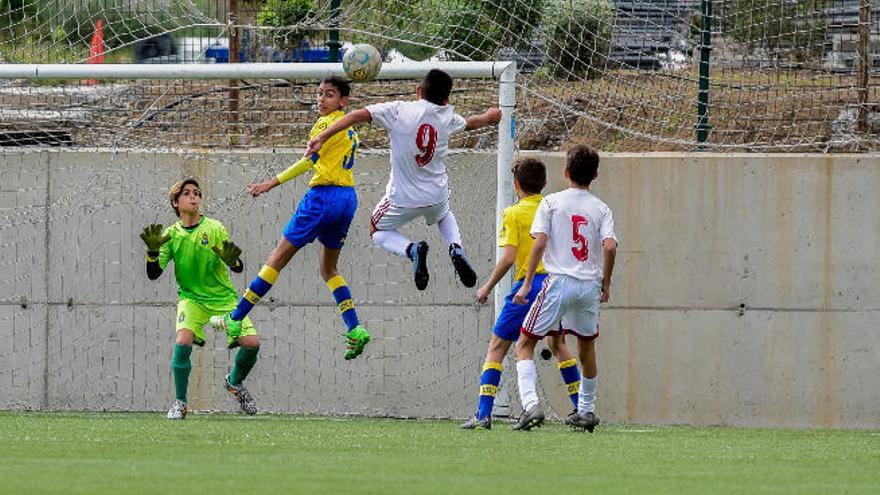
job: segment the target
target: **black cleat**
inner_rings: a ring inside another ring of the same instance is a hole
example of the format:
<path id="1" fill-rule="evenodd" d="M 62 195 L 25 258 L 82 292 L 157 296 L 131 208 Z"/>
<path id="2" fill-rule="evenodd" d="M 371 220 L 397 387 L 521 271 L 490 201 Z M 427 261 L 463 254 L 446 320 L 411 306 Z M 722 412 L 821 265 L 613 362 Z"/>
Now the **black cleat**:
<path id="1" fill-rule="evenodd" d="M 449 248 L 449 254 L 456 272 L 463 285 L 466 287 L 471 288 L 475 286 L 477 281 L 476 273 L 465 256 L 462 247 L 457 244 L 451 244 Z"/>
<path id="2" fill-rule="evenodd" d="M 257 409 L 255 401 L 245 387 L 243 383 L 236 385 L 231 384 L 229 380 L 230 376 L 231 375 L 227 374 L 224 381 L 224 385 L 226 389 L 240 404 L 241 410 L 247 414 L 250 415 L 256 414 Z"/>
<path id="3" fill-rule="evenodd" d="M 588 412 L 584 414 L 571 414 L 565 419 L 565 423 L 575 429 L 582 429 L 588 432 L 592 433 L 596 427 L 600 422 L 599 418 L 592 412 Z"/>
<path id="4" fill-rule="evenodd" d="M 411 259 L 413 262 L 413 277 L 417 290 L 425 290 L 429 280 L 429 275 L 426 260 L 427 262 L 428 244 L 424 241 L 420 241 L 411 245 L 409 254 Z"/>
<path id="5" fill-rule="evenodd" d="M 525 410 L 517 422 L 512 428 L 514 430 L 530 431 L 533 427 L 540 427 L 544 421 L 545 416 L 540 404 L 536 404 L 526 412 Z"/>
<path id="6" fill-rule="evenodd" d="M 476 415 L 471 417 L 468 421 L 460 425 L 460 428 L 468 430 L 482 428 L 482 429 L 491 430 L 491 417 L 489 416 L 482 418 L 477 418 Z"/>

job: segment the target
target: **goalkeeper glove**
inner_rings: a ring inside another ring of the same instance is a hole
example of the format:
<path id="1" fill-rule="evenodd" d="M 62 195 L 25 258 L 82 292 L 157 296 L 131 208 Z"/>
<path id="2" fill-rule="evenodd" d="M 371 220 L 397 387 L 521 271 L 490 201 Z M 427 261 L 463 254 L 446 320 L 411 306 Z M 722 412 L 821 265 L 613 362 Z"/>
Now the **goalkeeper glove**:
<path id="1" fill-rule="evenodd" d="M 161 224 L 153 224 L 144 228 L 140 236 L 146 245 L 148 252 L 158 252 L 162 246 L 172 238 L 168 235 L 162 235 L 163 227 Z"/>
<path id="2" fill-rule="evenodd" d="M 211 248 L 217 256 L 229 267 L 234 267 L 237 263 L 242 250 L 231 241 L 227 240 L 223 240 L 222 246 L 215 246 Z"/>

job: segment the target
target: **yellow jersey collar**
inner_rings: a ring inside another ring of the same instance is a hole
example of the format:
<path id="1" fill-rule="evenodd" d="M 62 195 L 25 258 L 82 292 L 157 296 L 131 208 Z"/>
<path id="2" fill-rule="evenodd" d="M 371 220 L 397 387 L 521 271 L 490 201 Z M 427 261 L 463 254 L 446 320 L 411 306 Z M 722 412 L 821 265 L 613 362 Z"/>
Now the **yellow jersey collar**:
<path id="1" fill-rule="evenodd" d="M 332 121 L 335 121 L 339 119 L 346 114 L 341 110 L 337 110 L 325 116 L 324 117 L 324 118 Z"/>

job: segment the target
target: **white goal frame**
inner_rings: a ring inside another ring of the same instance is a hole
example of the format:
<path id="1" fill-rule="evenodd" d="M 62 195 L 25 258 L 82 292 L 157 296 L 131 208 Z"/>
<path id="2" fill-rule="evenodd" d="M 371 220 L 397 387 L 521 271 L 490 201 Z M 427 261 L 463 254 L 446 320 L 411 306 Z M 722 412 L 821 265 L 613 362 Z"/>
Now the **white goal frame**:
<path id="1" fill-rule="evenodd" d="M 318 79 L 331 76 L 346 76 L 341 63 L 248 63 L 244 64 L 0 64 L 0 80 L 17 79 L 37 80 L 52 79 L 132 80 L 136 79 L 159 80 L 187 79 L 192 80 L 251 79 Z M 377 80 L 420 79 L 432 68 L 442 69 L 454 78 L 493 78 L 499 82 L 498 103 L 502 116 L 498 129 L 496 213 L 496 237 L 501 225 L 502 210 L 514 202 L 515 198 L 511 168 L 516 147 L 515 119 L 513 114 L 516 103 L 516 63 L 512 61 L 488 61 L 484 62 L 412 62 L 383 64 Z M 510 291 L 512 275 L 500 280 L 495 290 L 494 299 L 496 319 L 504 303 L 504 297 Z M 501 249 L 496 247 L 496 261 L 501 253 Z"/>

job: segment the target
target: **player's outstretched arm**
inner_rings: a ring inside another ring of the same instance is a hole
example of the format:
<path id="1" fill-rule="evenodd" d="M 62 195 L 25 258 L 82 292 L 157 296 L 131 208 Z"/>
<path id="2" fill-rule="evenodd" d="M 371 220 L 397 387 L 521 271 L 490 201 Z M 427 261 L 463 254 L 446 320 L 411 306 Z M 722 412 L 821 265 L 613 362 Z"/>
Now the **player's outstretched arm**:
<path id="1" fill-rule="evenodd" d="M 309 141 L 305 155 L 309 156 L 319 151 L 324 143 L 328 139 L 337 133 L 346 129 L 358 123 L 368 122 L 372 122 L 372 116 L 367 109 L 361 109 L 345 115 L 317 136 Z"/>
<path id="2" fill-rule="evenodd" d="M 213 252 L 217 255 L 219 259 L 225 263 L 232 271 L 237 273 L 243 271 L 243 263 L 240 258 L 242 251 L 235 243 L 230 240 L 224 240 L 220 246 L 216 245 L 212 247 Z"/>
<path id="3" fill-rule="evenodd" d="M 140 236 L 147 248 L 146 261 L 146 269 L 147 275 L 150 280 L 155 280 L 161 275 L 162 270 L 159 264 L 159 256 L 161 247 L 170 240 L 170 235 L 163 235 L 163 226 L 160 224 L 152 224 L 144 228 Z"/>
<path id="4" fill-rule="evenodd" d="M 617 243 L 615 239 L 608 238 L 603 241 L 603 252 L 604 256 L 603 265 L 603 275 L 601 292 L 600 297 L 600 302 L 607 302 L 610 297 L 610 290 L 612 274 L 615 262 L 617 249 Z"/>
<path id="5" fill-rule="evenodd" d="M 269 191 L 280 184 L 280 181 L 276 178 L 278 177 L 274 177 L 267 181 L 252 184 L 248 186 L 248 191 L 253 197 L 257 197 L 264 193 Z"/>
<path id="6" fill-rule="evenodd" d="M 308 157 L 303 157 L 294 164 L 268 181 L 252 184 L 248 187 L 248 191 L 253 197 L 257 197 L 262 194 L 269 191 L 277 186 L 295 178 L 313 168 L 314 162 Z"/>
<path id="7" fill-rule="evenodd" d="M 525 304 L 529 302 L 526 297 L 531 290 L 533 280 L 539 264 L 543 257 L 548 237 L 543 233 L 539 233 L 535 236 L 535 240 L 531 250 L 526 273 L 523 283 L 520 289 L 514 297 L 513 301 L 517 304 Z"/>
<path id="8" fill-rule="evenodd" d="M 481 304 L 486 303 L 489 295 L 497 284 L 505 275 L 514 264 L 516 257 L 516 246 L 512 246 L 508 245 L 503 247 L 499 259 L 488 280 L 477 290 L 476 299 Z"/>
<path id="9" fill-rule="evenodd" d="M 501 118 L 501 111 L 496 107 L 491 107 L 486 112 L 466 118 L 466 129 L 471 130 L 480 128 L 489 125 L 497 124 Z"/>

